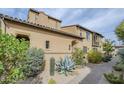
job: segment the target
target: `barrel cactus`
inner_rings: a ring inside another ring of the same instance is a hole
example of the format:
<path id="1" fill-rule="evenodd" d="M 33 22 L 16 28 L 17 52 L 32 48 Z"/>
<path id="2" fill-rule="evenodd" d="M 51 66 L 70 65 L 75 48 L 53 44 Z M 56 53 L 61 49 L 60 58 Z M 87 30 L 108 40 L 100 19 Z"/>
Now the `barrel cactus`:
<path id="1" fill-rule="evenodd" d="M 50 75 L 53 76 L 54 76 L 55 66 L 55 58 L 51 57 L 53 58 L 50 58 Z"/>

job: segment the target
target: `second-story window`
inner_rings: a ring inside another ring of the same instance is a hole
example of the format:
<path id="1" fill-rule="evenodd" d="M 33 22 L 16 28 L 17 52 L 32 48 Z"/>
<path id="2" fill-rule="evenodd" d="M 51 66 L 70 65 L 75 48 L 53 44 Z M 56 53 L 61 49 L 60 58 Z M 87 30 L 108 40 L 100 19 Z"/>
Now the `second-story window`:
<path id="1" fill-rule="evenodd" d="M 80 32 L 80 37 L 82 37 L 82 32 Z"/>
<path id="2" fill-rule="evenodd" d="M 90 32 L 86 32 L 86 39 L 89 40 L 90 40 Z"/>
<path id="3" fill-rule="evenodd" d="M 49 49 L 50 47 L 50 41 L 47 40 L 46 43 L 46 49 Z"/>

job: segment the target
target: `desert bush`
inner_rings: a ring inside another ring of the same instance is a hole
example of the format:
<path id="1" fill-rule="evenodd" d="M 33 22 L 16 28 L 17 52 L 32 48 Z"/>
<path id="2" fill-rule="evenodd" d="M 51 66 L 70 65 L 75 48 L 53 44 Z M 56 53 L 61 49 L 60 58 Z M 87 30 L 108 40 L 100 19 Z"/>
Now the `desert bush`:
<path id="1" fill-rule="evenodd" d="M 115 64 L 115 66 L 113 66 L 114 70 L 119 71 L 123 71 L 124 69 L 124 63 L 122 62 L 118 62 L 120 63 Z"/>
<path id="2" fill-rule="evenodd" d="M 111 56 L 105 56 L 107 55 L 103 56 L 102 61 L 105 62 L 111 61 L 112 56 L 111 58 Z"/>
<path id="3" fill-rule="evenodd" d="M 104 74 L 105 77 L 110 83 L 115 84 L 124 84 L 123 74 L 122 73 L 119 75 L 118 76 L 116 75 L 112 72 L 112 73 L 105 74 L 107 73 Z"/>
<path id="4" fill-rule="evenodd" d="M 91 50 L 90 52 L 89 50 L 87 57 L 89 62 L 92 63 L 100 63 L 102 60 L 102 54 L 101 53 L 97 51 Z"/>
<path id="5" fill-rule="evenodd" d="M 56 84 L 56 81 L 52 79 L 51 78 L 48 82 L 48 84 Z"/>
<path id="6" fill-rule="evenodd" d="M 65 56 L 64 59 L 60 58 L 61 59 L 57 62 L 56 66 L 56 70 L 61 73 L 65 74 L 67 76 L 68 71 L 69 72 L 72 72 L 75 68 L 75 62 L 72 61 L 71 58 L 70 58 L 67 56 Z"/>
<path id="7" fill-rule="evenodd" d="M 10 83 L 14 83 L 15 81 L 13 80 L 17 80 L 16 81 L 20 79 L 19 77 L 18 79 L 19 75 L 23 72 L 21 70 L 18 74 L 13 71 L 11 71 L 17 68 L 21 69 L 21 67 L 24 67 L 22 65 L 26 59 L 26 53 L 29 46 L 29 43 L 26 41 L 22 39 L 21 40 L 15 39 L 17 38 L 13 36 L 8 34 L 4 34 L 0 33 L 0 71 L 1 75 L 0 78 L 0 82 Z M 13 74 L 16 75 L 14 78 L 10 78 L 8 81 L 8 77 L 11 77 Z"/>
<path id="8" fill-rule="evenodd" d="M 50 59 L 50 75 L 53 76 L 54 76 L 55 66 L 55 58 L 53 57 L 51 58 Z"/>
<path id="9" fill-rule="evenodd" d="M 24 65 L 24 69 L 23 67 L 24 71 L 23 69 L 24 74 L 28 77 L 33 77 L 39 74 L 42 70 L 41 66 L 42 68 L 44 64 L 44 53 L 42 49 L 32 48 L 28 50 L 27 55 L 27 60 Z"/>
<path id="10" fill-rule="evenodd" d="M 76 48 L 72 54 L 72 59 L 76 64 L 77 65 L 83 65 L 87 63 L 84 61 L 84 54 L 82 50 L 83 49 L 77 48 Z"/>

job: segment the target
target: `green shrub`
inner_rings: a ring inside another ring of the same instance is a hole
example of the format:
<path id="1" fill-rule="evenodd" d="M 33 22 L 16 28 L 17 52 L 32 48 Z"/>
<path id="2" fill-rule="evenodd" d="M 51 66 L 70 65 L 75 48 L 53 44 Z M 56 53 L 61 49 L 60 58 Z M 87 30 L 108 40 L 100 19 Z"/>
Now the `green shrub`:
<path id="1" fill-rule="evenodd" d="M 123 74 L 118 75 L 120 76 L 115 75 L 112 71 L 112 73 L 108 73 L 108 74 L 105 73 L 104 75 L 105 77 L 110 83 L 115 84 L 124 84 Z"/>
<path id="2" fill-rule="evenodd" d="M 84 65 L 85 63 L 84 58 L 84 54 L 82 50 L 83 49 L 77 48 L 76 48 L 72 54 L 72 59 L 76 64 L 77 65 Z"/>
<path id="3" fill-rule="evenodd" d="M 56 84 L 56 81 L 52 79 L 51 78 L 48 82 L 48 84 Z"/>
<path id="4" fill-rule="evenodd" d="M 92 63 L 100 63 L 102 60 L 102 54 L 100 52 L 96 51 L 93 51 L 93 50 L 89 52 L 88 53 L 87 57 L 89 62 Z"/>
<path id="5" fill-rule="evenodd" d="M 21 70 L 18 74 L 11 70 L 18 68 L 21 69 L 22 66 L 23 68 L 23 64 L 26 59 L 26 53 L 29 46 L 29 42 L 26 41 L 22 39 L 21 40 L 15 39 L 17 38 L 11 35 L 5 34 L 0 33 L 0 63 L 1 61 L 0 66 L 0 74 L 1 72 L 0 82 L 4 81 L 6 83 L 13 83 L 21 78 L 18 78 L 19 76 L 22 72 Z M 13 79 L 13 77 L 8 80 L 8 76 L 9 77 L 13 76 L 14 73 L 15 77 Z"/>
<path id="6" fill-rule="evenodd" d="M 102 59 L 103 62 L 106 62 L 111 61 L 111 56 L 104 56 Z"/>
<path id="7" fill-rule="evenodd" d="M 120 63 L 117 63 L 114 67 L 113 65 L 114 70 L 119 71 L 123 71 L 124 69 L 124 63 L 118 62 Z"/>
<path id="8" fill-rule="evenodd" d="M 18 68 L 13 68 L 15 69 L 11 69 L 10 73 L 7 75 L 5 79 L 1 81 L 1 83 L 5 84 L 12 83 L 16 83 L 18 80 L 22 80 L 26 78 L 25 77 L 23 73 L 22 69 Z"/>
<path id="9" fill-rule="evenodd" d="M 50 75 L 53 76 L 54 76 L 55 66 L 55 58 L 51 57 L 53 58 L 50 58 Z"/>
<path id="10" fill-rule="evenodd" d="M 42 68 L 40 67 L 44 67 L 41 65 L 44 65 L 44 53 L 42 49 L 32 48 L 28 50 L 27 55 L 27 60 L 24 65 L 24 70 L 23 70 L 25 75 L 28 77 L 33 77 L 37 75 L 41 72 Z"/>
<path id="11" fill-rule="evenodd" d="M 118 50 L 118 54 L 120 55 L 122 61 L 123 59 L 124 61 L 124 48 Z"/>

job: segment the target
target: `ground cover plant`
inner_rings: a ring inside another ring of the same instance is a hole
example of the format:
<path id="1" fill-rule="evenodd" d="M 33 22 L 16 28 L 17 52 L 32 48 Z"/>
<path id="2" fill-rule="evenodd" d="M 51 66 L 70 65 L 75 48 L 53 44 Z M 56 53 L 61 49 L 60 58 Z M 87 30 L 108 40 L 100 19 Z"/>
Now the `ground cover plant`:
<path id="1" fill-rule="evenodd" d="M 48 82 L 48 84 L 56 84 L 56 81 L 55 80 L 51 78 Z"/>
<path id="2" fill-rule="evenodd" d="M 124 82 L 123 73 L 119 75 L 115 75 L 112 71 L 112 73 L 108 73 L 108 74 L 105 73 L 104 75 L 105 77 L 110 83 L 115 84 L 124 84 Z"/>

